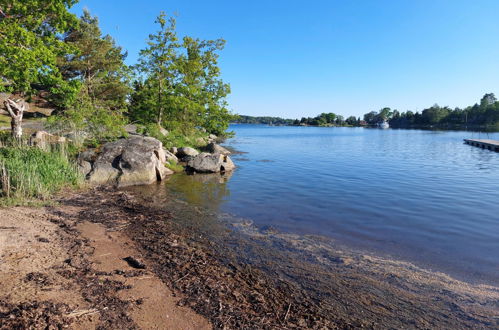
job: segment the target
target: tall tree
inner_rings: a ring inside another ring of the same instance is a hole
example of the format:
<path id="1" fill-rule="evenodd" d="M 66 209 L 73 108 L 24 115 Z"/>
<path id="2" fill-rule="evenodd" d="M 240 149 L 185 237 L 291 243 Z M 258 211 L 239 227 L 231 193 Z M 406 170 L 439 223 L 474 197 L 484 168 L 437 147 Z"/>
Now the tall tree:
<path id="1" fill-rule="evenodd" d="M 160 26 L 160 30 L 155 34 L 149 36 L 148 47 L 140 52 L 141 56 L 137 68 L 143 80 L 134 84 L 135 90 L 131 97 L 130 117 L 145 124 L 150 120 L 153 114 L 151 109 L 155 109 L 155 122 L 159 125 L 166 125 L 169 129 L 178 130 L 185 134 L 189 133 L 192 129 L 202 127 L 211 133 L 223 134 L 227 128 L 232 116 L 227 107 L 226 97 L 230 92 L 230 86 L 222 81 L 220 69 L 218 65 L 219 51 L 223 49 L 225 41 L 221 39 L 213 40 L 201 40 L 185 36 L 180 43 L 175 32 L 175 18 L 169 18 L 162 12 L 156 21 Z"/>
<path id="2" fill-rule="evenodd" d="M 217 52 L 223 49 L 226 41 L 222 39 L 212 40 L 201 40 L 188 37 L 184 37 L 182 45 L 185 52 L 176 59 L 177 67 L 181 78 L 176 86 L 180 116 L 180 120 L 185 123 L 189 123 L 193 126 L 199 126 L 203 127 L 212 133 L 221 134 L 228 128 L 228 124 L 232 116 L 227 108 L 226 96 L 230 93 L 230 86 L 222 81 L 220 77 L 221 73 L 218 64 L 218 60 L 219 56 Z"/>
<path id="3" fill-rule="evenodd" d="M 21 122 L 25 108 L 24 99 L 32 95 L 35 90 L 34 84 L 46 85 L 53 92 L 67 91 L 69 93 L 77 91 L 73 84 L 64 81 L 57 67 L 56 62 L 57 57 L 70 52 L 72 48 L 57 38 L 58 33 L 63 33 L 78 23 L 75 16 L 68 12 L 68 8 L 75 4 L 77 0 L 0 0 L 0 91 L 10 92 L 17 96 L 18 100 L 6 100 L 5 105 L 12 118 L 12 133 L 15 138 L 20 138 L 22 134 Z"/>
<path id="4" fill-rule="evenodd" d="M 70 30 L 64 37 L 64 41 L 78 50 L 78 54 L 70 54 L 59 58 L 59 67 L 63 77 L 67 80 L 77 79 L 84 84 L 83 92 L 90 98 L 95 105 L 105 106 L 114 109 L 123 109 L 126 105 L 126 98 L 129 92 L 129 88 L 126 82 L 127 78 L 127 69 L 124 63 L 127 54 L 121 50 L 123 49 L 116 45 L 112 37 L 108 35 L 103 36 L 99 27 L 98 18 L 90 14 L 88 10 L 84 10 L 84 13 L 80 19 L 78 27 Z"/>
<path id="5" fill-rule="evenodd" d="M 150 82 L 149 86 L 156 88 L 156 94 L 155 107 L 157 111 L 156 121 L 158 125 L 162 124 L 165 105 L 169 101 L 168 99 L 174 92 L 174 86 L 176 75 L 175 61 L 177 54 L 177 50 L 179 47 L 178 40 L 175 29 L 176 27 L 176 21 L 174 17 L 169 17 L 162 11 L 155 22 L 160 25 L 160 30 L 155 34 L 149 34 L 148 47 L 141 51 L 137 68 L 141 74 L 145 74 Z M 154 80 L 154 84 L 151 83 L 150 79 Z"/>
<path id="6" fill-rule="evenodd" d="M 78 27 L 72 29 L 64 35 L 64 41 L 79 51 L 75 54 L 69 54 L 59 58 L 58 65 L 64 79 L 71 81 L 78 81 L 81 86 L 77 99 L 67 105 L 65 111 L 56 118 L 54 127 L 65 131 L 69 130 L 78 135 L 84 136 L 97 142 L 113 139 L 123 134 L 124 118 L 123 114 L 127 106 L 127 97 L 130 91 L 128 80 L 128 69 L 124 62 L 127 54 L 120 47 L 116 45 L 112 37 L 108 35 L 103 36 L 98 24 L 98 19 L 85 10 L 79 22 Z"/>

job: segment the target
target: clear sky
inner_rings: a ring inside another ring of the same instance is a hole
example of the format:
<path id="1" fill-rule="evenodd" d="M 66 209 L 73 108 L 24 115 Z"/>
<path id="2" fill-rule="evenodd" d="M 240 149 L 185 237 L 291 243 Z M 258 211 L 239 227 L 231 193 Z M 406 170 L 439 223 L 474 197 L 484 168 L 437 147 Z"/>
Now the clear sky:
<path id="1" fill-rule="evenodd" d="M 288 118 L 317 115 L 322 112 L 334 112 L 345 116 L 361 114 L 387 106 L 401 110 L 421 110 L 436 103 L 453 107 L 474 104 L 486 92 L 499 93 L 499 0 L 311 0 L 307 1 L 279 0 L 224 1 L 190 0 L 83 0 L 71 10 L 79 15 L 84 7 L 99 17 L 102 30 L 112 36 L 129 54 L 127 64 L 135 64 L 140 49 L 144 47 L 148 34 L 157 30 L 154 20 L 162 9 L 169 14 L 177 13 L 178 34 L 208 39 L 223 37 L 228 41 L 220 62 L 224 80 L 231 84 L 230 108 L 238 114 L 280 116 Z"/>

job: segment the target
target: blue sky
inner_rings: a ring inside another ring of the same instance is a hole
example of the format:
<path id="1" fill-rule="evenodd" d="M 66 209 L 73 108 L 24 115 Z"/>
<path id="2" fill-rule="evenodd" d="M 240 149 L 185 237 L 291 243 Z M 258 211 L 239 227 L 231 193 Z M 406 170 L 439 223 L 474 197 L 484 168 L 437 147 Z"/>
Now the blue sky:
<path id="1" fill-rule="evenodd" d="M 387 106 L 401 110 L 420 110 L 435 103 L 454 107 L 474 104 L 486 92 L 499 93 L 499 0 L 365 0 L 293 1 L 289 0 L 217 1 L 122 0 L 118 1 L 82 0 L 71 10 L 80 15 L 84 6 L 99 17 L 102 30 L 112 36 L 129 53 L 128 64 L 135 64 L 140 49 L 144 47 L 149 33 L 157 30 L 154 20 L 161 10 L 170 14 L 177 13 L 178 33 L 206 39 L 223 38 L 228 41 L 220 62 L 224 79 L 231 84 L 230 108 L 238 114 L 280 116 L 290 118 L 316 115 L 322 112 L 334 112 L 345 116 L 361 114 Z"/>

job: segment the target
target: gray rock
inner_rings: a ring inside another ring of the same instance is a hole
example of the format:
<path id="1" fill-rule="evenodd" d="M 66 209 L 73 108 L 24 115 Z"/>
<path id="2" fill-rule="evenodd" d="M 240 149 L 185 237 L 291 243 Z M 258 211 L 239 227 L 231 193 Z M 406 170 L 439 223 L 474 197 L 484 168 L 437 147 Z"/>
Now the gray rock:
<path id="1" fill-rule="evenodd" d="M 210 134 L 209 137 L 210 140 L 217 140 L 218 138 L 219 137 L 213 134 Z"/>
<path id="2" fill-rule="evenodd" d="M 175 147 L 171 147 L 169 151 L 173 154 L 176 155 L 178 151 L 179 150 Z"/>
<path id="3" fill-rule="evenodd" d="M 216 153 L 224 155 L 228 155 L 232 153 L 231 152 L 225 148 L 217 144 L 212 142 L 213 143 L 208 144 L 205 149 L 207 150 L 205 151 L 212 153 Z"/>
<path id="4" fill-rule="evenodd" d="M 233 171 L 236 167 L 236 166 L 230 158 L 229 156 L 225 155 L 223 157 L 223 165 L 222 163 L 223 168 L 220 170 L 223 172 L 228 172 Z"/>
<path id="5" fill-rule="evenodd" d="M 176 156 L 179 158 L 183 158 L 186 156 L 196 156 L 200 153 L 198 151 L 190 147 L 182 147 L 177 150 Z"/>
<path id="6" fill-rule="evenodd" d="M 166 162 L 172 161 L 177 162 L 178 162 L 178 159 L 172 152 L 168 151 L 165 149 L 164 152 L 165 152 Z"/>
<path id="7" fill-rule="evenodd" d="M 79 171 L 86 177 L 92 170 L 92 166 L 95 159 L 97 155 L 94 149 L 90 149 L 80 153 L 77 158 L 77 163 Z"/>
<path id="8" fill-rule="evenodd" d="M 215 173 L 229 171 L 234 170 L 235 166 L 228 156 L 225 156 L 221 154 L 212 154 L 204 152 L 190 159 L 187 163 L 188 169 L 196 172 L 203 173 Z"/>
<path id="9" fill-rule="evenodd" d="M 156 139 L 149 137 L 133 136 L 126 139 L 121 139 L 114 142 L 106 143 L 103 147 L 101 152 L 97 157 L 88 176 L 90 183 L 97 184 L 115 184 L 121 187 L 135 185 L 150 184 L 158 180 L 162 180 L 168 175 L 173 174 L 173 172 L 165 167 L 166 155 L 161 142 Z"/>
<path id="10" fill-rule="evenodd" d="M 138 129 L 137 125 L 131 124 L 129 124 L 124 127 L 125 131 L 129 134 L 137 134 L 137 129 Z"/>
<path id="11" fill-rule="evenodd" d="M 54 135 L 49 133 L 45 131 L 38 131 L 31 135 L 29 142 L 30 145 L 38 147 L 45 150 L 49 148 L 54 145 L 67 143 L 67 139 L 64 137 Z"/>

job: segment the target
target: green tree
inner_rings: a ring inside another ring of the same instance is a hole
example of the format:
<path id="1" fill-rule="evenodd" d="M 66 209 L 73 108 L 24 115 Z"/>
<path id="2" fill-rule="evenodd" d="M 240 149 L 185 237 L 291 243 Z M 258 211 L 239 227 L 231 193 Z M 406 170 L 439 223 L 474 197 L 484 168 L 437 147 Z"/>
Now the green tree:
<path id="1" fill-rule="evenodd" d="M 57 117 L 54 128 L 58 128 L 62 130 L 69 130 L 77 134 L 81 133 L 96 142 L 113 139 L 123 134 L 123 127 L 125 122 L 123 114 L 127 106 L 127 96 L 130 90 L 128 82 L 127 68 L 124 62 L 126 55 L 115 43 L 113 39 L 108 35 L 103 36 L 98 25 L 98 19 L 85 10 L 78 27 L 68 31 L 64 37 L 65 42 L 78 50 L 78 54 L 72 54 L 60 57 L 58 63 L 60 71 L 65 79 L 80 82 L 81 88 L 77 99 L 67 105 L 67 110 Z"/>
<path id="2" fill-rule="evenodd" d="M 174 18 L 169 18 L 162 12 L 156 21 L 160 26 L 160 30 L 155 34 L 150 35 L 147 49 L 141 50 L 139 63 L 136 67 L 143 79 L 134 84 L 134 92 L 131 97 L 130 114 L 131 118 L 146 125 L 151 122 L 153 114 L 158 125 L 164 125 L 171 130 L 178 130 L 185 134 L 191 133 L 194 128 L 205 128 L 208 132 L 220 135 L 224 133 L 233 117 L 227 108 L 226 96 L 230 93 L 230 86 L 222 81 L 220 69 L 218 65 L 219 52 L 224 48 L 225 41 L 221 39 L 213 40 L 201 40 L 185 36 L 180 44 L 176 35 Z"/>
<path id="3" fill-rule="evenodd" d="M 346 123 L 351 126 L 356 126 L 357 124 L 357 118 L 354 116 L 350 116 L 346 119 Z"/>
<path id="4" fill-rule="evenodd" d="M 58 38 L 58 34 L 66 32 L 78 23 L 75 16 L 68 12 L 68 8 L 75 4 L 77 0 L 0 0 L 0 91 L 10 92 L 18 96 L 19 100 L 8 100 L 4 103 L 12 118 L 12 132 L 14 137 L 18 138 L 22 137 L 22 119 L 25 108 L 22 100 L 32 95 L 35 91 L 34 84 L 45 86 L 53 93 L 70 95 L 78 90 L 74 83 L 65 81 L 57 68 L 56 61 L 57 57 L 71 52 L 72 48 Z"/>
<path id="5" fill-rule="evenodd" d="M 65 80 L 72 80 L 76 79 L 84 84 L 83 90 L 96 105 L 105 106 L 111 109 L 124 109 L 126 106 L 126 98 L 130 91 L 128 83 L 127 66 L 123 63 L 127 55 L 120 47 L 116 45 L 112 37 L 108 35 L 103 36 L 99 27 L 97 17 L 92 17 L 88 10 L 84 10 L 84 13 L 80 19 L 79 26 L 70 30 L 64 37 L 65 42 L 78 50 L 78 54 L 71 54 L 59 58 L 59 68 Z"/>
<path id="6" fill-rule="evenodd" d="M 181 92 L 179 94 L 185 96 L 188 106 L 185 110 L 190 116 L 188 121 L 204 128 L 211 133 L 222 135 L 228 127 L 229 123 L 233 116 L 227 108 L 228 104 L 226 98 L 230 91 L 230 86 L 221 79 L 221 72 L 218 66 L 218 60 L 219 56 L 217 52 L 223 50 L 226 41 L 222 39 L 210 40 L 202 40 L 185 37 L 183 40 L 183 47 L 186 51 L 185 55 L 178 58 L 180 70 L 183 79 L 179 87 Z"/>
<path id="7" fill-rule="evenodd" d="M 164 110 L 167 105 L 171 105 L 173 95 L 175 91 L 175 80 L 178 76 L 175 61 L 177 57 L 178 48 L 180 47 L 175 29 L 176 29 L 176 21 L 174 17 L 169 17 L 162 11 L 155 22 L 160 25 L 160 30 L 155 34 L 150 34 L 147 48 L 143 49 L 140 53 L 139 62 L 136 67 L 142 75 L 146 76 L 146 83 L 141 86 L 156 89 L 155 96 L 155 100 L 150 103 L 157 112 L 156 117 L 156 121 L 158 125 L 162 125 Z"/>

